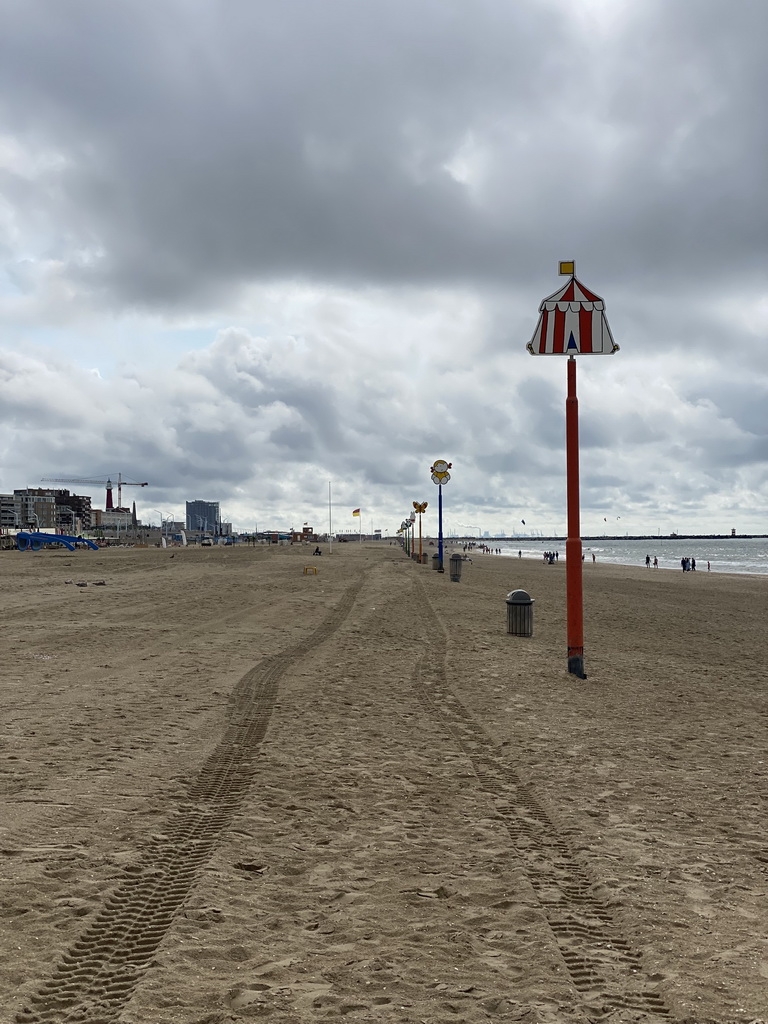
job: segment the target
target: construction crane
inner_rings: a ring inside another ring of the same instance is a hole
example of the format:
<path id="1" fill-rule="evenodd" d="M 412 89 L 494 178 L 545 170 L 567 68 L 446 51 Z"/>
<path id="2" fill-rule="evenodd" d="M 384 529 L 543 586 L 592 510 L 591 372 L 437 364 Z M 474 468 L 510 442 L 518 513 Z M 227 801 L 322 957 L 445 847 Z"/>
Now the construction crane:
<path id="1" fill-rule="evenodd" d="M 111 478 L 106 479 L 74 478 L 42 478 L 40 482 L 57 483 L 82 484 L 106 487 L 106 499 L 105 510 L 111 510 L 114 508 L 112 497 L 113 484 Z M 118 508 L 122 508 L 122 486 L 135 486 L 142 487 L 149 486 L 147 482 L 136 483 L 123 480 L 122 476 L 119 472 L 117 476 L 118 498 Z"/>

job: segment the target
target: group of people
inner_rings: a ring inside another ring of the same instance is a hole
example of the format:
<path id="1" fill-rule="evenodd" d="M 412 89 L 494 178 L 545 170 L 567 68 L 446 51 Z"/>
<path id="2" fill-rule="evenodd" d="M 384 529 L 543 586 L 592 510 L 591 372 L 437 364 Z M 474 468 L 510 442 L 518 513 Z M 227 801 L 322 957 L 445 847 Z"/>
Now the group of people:
<path id="1" fill-rule="evenodd" d="M 695 557 L 687 557 L 683 556 L 680 561 L 682 571 L 696 571 L 696 561 Z M 646 555 L 645 564 L 648 569 L 651 565 L 655 568 L 659 568 L 658 558 L 654 556 L 652 560 L 650 555 Z M 711 563 L 707 560 L 707 570 L 711 572 Z"/>
<path id="2" fill-rule="evenodd" d="M 556 550 L 555 552 L 543 552 L 544 563 L 553 564 L 559 560 L 559 554 Z"/>

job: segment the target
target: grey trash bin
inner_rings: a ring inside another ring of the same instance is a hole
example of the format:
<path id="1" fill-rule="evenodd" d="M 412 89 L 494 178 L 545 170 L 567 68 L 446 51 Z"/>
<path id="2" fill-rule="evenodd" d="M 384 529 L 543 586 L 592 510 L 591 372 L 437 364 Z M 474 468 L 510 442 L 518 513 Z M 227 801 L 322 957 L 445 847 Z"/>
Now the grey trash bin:
<path id="1" fill-rule="evenodd" d="M 439 555 L 436 553 L 432 555 L 432 570 L 438 570 L 440 564 Z"/>
<path id="2" fill-rule="evenodd" d="M 523 636 L 533 636 L 533 600 L 525 590 L 515 590 L 507 595 L 506 601 L 507 607 L 507 632 L 512 635 Z"/>
<path id="3" fill-rule="evenodd" d="M 455 553 L 451 555 L 449 565 L 450 577 L 451 581 L 460 582 L 461 578 L 463 560 L 461 555 Z"/>

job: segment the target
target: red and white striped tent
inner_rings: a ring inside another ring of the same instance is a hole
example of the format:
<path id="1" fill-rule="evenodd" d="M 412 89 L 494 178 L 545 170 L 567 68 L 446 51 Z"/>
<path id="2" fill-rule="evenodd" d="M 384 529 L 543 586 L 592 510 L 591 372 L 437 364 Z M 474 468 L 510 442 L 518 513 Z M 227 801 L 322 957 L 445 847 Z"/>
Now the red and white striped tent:
<path id="1" fill-rule="evenodd" d="M 540 317 L 535 333 L 526 347 L 531 354 L 612 354 L 620 348 L 614 341 L 605 314 L 603 301 L 572 276 L 565 286 L 543 300 L 540 306 Z"/>

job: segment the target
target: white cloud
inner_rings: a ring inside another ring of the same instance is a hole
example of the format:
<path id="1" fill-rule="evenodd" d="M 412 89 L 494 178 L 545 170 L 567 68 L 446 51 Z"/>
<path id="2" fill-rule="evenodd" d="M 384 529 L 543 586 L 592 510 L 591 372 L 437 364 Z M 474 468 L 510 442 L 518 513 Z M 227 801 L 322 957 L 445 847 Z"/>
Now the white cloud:
<path id="1" fill-rule="evenodd" d="M 693 21 L 683 0 L 539 4 L 340 3 L 162 5 L 139 1 L 128 6 L 24 4 L 0 44 L 0 487 L 5 491 L 49 475 L 117 474 L 152 483 L 135 498 L 145 514 L 198 496 L 218 501 L 239 526 L 324 521 L 329 479 L 341 506 L 364 506 L 382 528 L 396 526 L 412 500 L 430 498 L 429 464 L 441 456 L 456 466 L 446 500 L 456 521 L 509 530 L 520 520 L 564 531 L 564 364 L 526 354 L 541 298 L 557 287 L 556 261 L 573 257 L 586 284 L 605 297 L 618 355 L 579 362 L 584 528 L 615 513 L 629 530 L 718 529 L 739 510 L 741 529 L 764 532 L 768 498 L 764 171 L 768 138 L 760 103 L 768 77 L 760 46 L 768 21 L 764 5 L 741 4 L 722 20 L 722 5 L 701 0 Z"/>

